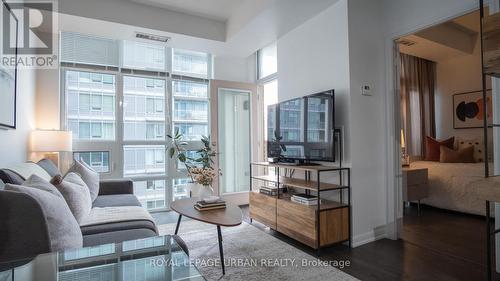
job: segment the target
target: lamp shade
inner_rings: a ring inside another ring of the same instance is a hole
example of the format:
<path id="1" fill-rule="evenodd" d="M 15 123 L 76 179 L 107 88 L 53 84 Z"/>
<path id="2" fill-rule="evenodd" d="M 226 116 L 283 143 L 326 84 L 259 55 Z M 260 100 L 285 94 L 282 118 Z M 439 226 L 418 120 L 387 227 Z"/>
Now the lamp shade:
<path id="1" fill-rule="evenodd" d="M 405 138 L 404 131 L 402 128 L 401 133 L 401 147 L 404 148 L 405 148 Z"/>
<path id="2" fill-rule="evenodd" d="M 31 151 L 36 152 L 72 152 L 72 132 L 68 131 L 48 130 L 36 130 L 31 132 Z"/>

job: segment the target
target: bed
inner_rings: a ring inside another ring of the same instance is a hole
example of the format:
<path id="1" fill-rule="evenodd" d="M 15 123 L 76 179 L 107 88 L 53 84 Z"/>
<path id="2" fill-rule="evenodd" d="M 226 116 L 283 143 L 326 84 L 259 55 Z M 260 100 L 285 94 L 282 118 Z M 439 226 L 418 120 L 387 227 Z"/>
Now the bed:
<path id="1" fill-rule="evenodd" d="M 411 168 L 427 168 L 429 179 L 429 195 L 427 199 L 422 200 L 422 203 L 435 207 L 445 209 L 472 214 L 481 215 L 485 214 L 485 206 L 483 201 L 476 198 L 473 182 L 484 179 L 484 163 L 446 163 L 427 161 L 417 161 L 411 163 Z"/>

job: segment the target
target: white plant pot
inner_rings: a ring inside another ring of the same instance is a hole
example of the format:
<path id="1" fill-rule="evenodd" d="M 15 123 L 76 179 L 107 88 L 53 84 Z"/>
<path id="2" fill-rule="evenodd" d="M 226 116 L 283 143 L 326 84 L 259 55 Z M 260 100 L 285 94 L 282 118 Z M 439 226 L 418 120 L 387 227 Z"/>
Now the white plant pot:
<path id="1" fill-rule="evenodd" d="M 187 187 L 188 190 L 187 191 L 191 193 L 191 197 L 199 197 L 199 194 L 203 187 L 203 185 L 196 183 L 188 183 L 186 187 Z"/>
<path id="2" fill-rule="evenodd" d="M 214 191 L 212 187 L 208 185 L 206 186 L 202 186 L 200 191 L 199 192 L 199 196 L 200 200 L 205 200 L 205 199 L 210 197 L 214 195 Z"/>

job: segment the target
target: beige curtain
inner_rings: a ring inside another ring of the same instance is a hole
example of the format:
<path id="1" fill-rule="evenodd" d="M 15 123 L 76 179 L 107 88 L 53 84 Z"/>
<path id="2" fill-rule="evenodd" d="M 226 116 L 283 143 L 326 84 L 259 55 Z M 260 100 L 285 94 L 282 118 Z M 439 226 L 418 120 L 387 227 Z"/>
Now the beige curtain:
<path id="1" fill-rule="evenodd" d="M 403 128 L 405 135 L 407 153 L 412 156 L 425 156 L 425 140 L 426 136 L 430 136 L 434 138 L 436 133 L 435 116 L 435 99 L 434 99 L 436 80 L 436 63 L 431 61 L 404 54 L 400 54 L 401 66 L 400 84 L 401 88 L 401 106 L 403 121 Z"/>

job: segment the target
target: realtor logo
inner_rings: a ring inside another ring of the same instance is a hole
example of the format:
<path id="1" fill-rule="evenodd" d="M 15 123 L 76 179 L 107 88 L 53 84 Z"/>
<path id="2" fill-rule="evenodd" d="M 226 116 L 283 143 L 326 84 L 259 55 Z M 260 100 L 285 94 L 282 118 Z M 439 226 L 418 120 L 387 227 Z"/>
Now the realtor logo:
<path id="1" fill-rule="evenodd" d="M 54 6 L 52 2 L 7 2 L 10 9 L 3 5 L 3 54 L 6 55 L 15 55 L 17 50 L 17 55 L 43 55 L 52 54 L 53 48 L 53 10 Z M 16 37 L 17 39 L 17 49 L 16 46 Z"/>
<path id="2" fill-rule="evenodd" d="M 1 29 L 0 39 L 1 55 L 0 68 L 11 69 L 27 68 L 48 69 L 46 68 L 54 69 L 58 67 L 57 46 L 57 30 L 53 29 L 57 26 L 57 0 L 35 1 L 37 0 L 10 1 L 6 2 L 2 0 L 2 7 L 0 23 Z"/>

